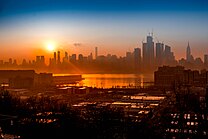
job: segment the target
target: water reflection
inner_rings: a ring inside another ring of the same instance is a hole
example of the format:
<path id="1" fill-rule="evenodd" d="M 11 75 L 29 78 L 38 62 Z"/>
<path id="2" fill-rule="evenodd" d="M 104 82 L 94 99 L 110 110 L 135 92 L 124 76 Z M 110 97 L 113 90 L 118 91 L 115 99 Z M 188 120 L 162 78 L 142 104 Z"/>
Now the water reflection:
<path id="1" fill-rule="evenodd" d="M 153 81 L 153 75 L 149 75 L 135 74 L 83 74 L 82 77 L 85 78 L 80 84 L 81 85 L 92 87 L 104 88 L 121 87 L 143 87 L 151 85 Z"/>
<path id="2" fill-rule="evenodd" d="M 151 74 L 144 74 L 146 75 L 140 74 L 82 74 L 82 77 L 85 79 L 83 80 L 76 85 L 79 86 L 84 86 L 102 88 L 122 88 L 139 87 L 145 87 L 149 86 L 153 84 L 153 75 Z M 73 75 L 75 74 L 54 74 L 54 76 L 60 76 Z"/>

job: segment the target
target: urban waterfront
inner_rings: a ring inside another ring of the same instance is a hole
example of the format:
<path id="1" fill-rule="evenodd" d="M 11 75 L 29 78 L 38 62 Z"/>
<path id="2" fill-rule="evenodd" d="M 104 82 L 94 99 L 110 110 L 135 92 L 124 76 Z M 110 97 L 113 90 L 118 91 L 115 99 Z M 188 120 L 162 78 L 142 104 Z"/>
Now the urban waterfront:
<path id="1" fill-rule="evenodd" d="M 84 78 L 82 81 L 77 84 L 77 86 L 78 86 L 97 87 L 98 88 L 121 88 L 142 87 L 147 87 L 153 85 L 153 74 L 82 74 L 82 78 Z M 55 76 L 60 76 L 73 75 L 75 74 L 52 74 Z"/>
<path id="2" fill-rule="evenodd" d="M 0 139 L 65 139 L 69 138 L 84 139 L 197 139 L 208 139 L 208 27 L 208 0 L 177 0 L 173 1 L 161 0 L 157 1 L 151 0 L 146 1 L 142 0 L 27 0 L 0 0 L 0 122 Z"/>

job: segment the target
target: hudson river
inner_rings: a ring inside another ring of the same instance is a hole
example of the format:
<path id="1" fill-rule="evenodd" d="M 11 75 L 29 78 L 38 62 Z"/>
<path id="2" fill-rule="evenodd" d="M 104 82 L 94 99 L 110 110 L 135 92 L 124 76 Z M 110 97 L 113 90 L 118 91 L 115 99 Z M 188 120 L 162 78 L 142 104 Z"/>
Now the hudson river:
<path id="1" fill-rule="evenodd" d="M 145 87 L 153 84 L 154 79 L 153 76 L 155 75 L 151 74 L 82 74 L 82 77 L 85 79 L 78 84 L 76 85 L 92 87 L 104 88 L 121 87 Z M 74 75 L 72 74 L 55 74 L 58 75 Z"/>

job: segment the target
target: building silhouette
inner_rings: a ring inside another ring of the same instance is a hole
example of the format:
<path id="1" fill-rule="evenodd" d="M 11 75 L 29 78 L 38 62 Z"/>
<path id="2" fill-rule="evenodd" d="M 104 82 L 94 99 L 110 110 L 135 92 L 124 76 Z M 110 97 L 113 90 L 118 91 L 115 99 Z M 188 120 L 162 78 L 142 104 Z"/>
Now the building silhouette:
<path id="1" fill-rule="evenodd" d="M 193 63 L 194 62 L 194 58 L 191 54 L 191 49 L 188 41 L 188 45 L 186 51 L 186 61 L 190 63 Z"/>
<path id="2" fill-rule="evenodd" d="M 54 64 L 56 64 L 57 56 L 56 57 L 56 52 L 54 52 L 54 56 L 53 61 L 54 59 Z"/>
<path id="3" fill-rule="evenodd" d="M 144 73 L 151 72 L 155 71 L 158 66 L 174 66 L 178 65 L 183 66 L 187 69 L 196 69 L 194 70 L 208 69 L 208 54 L 204 55 L 204 61 L 200 57 L 194 58 L 191 54 L 191 50 L 189 42 L 186 51 L 186 57 L 181 59 L 176 62 L 174 54 L 171 50 L 171 47 L 158 41 L 154 47 L 153 35 L 147 35 L 146 42 L 142 42 L 142 48 L 136 48 L 132 51 L 128 51 L 125 56 L 119 56 L 111 54 L 103 55 L 98 55 L 98 47 L 95 47 L 94 57 L 92 53 L 86 56 L 82 54 L 71 54 L 67 52 L 63 53 L 63 54 L 59 51 L 53 53 L 53 57 L 49 58 L 49 62 L 48 66 L 45 62 L 45 57 L 38 55 L 35 60 L 23 59 L 22 63 L 18 64 L 16 60 L 9 58 L 8 61 L 0 60 L 0 69 L 33 69 L 39 72 L 72 72 L 74 73 L 78 71 L 82 73 L 139 73 L 143 72 Z"/>
<path id="4" fill-rule="evenodd" d="M 68 56 L 68 52 L 65 52 L 65 54 L 64 61 L 68 61 L 69 57 Z"/>
<path id="5" fill-rule="evenodd" d="M 77 58 L 76 59 L 76 54 L 72 54 L 71 59 L 70 57 L 70 62 L 75 63 Z"/>
<path id="6" fill-rule="evenodd" d="M 171 50 L 171 47 L 167 45 L 165 45 L 164 56 L 163 60 L 164 58 L 164 63 L 162 64 L 169 65 L 174 65 L 175 59 L 174 54 Z"/>
<path id="7" fill-rule="evenodd" d="M 35 75 L 35 71 L 33 70 L 0 70 L 0 82 L 1 86 L 3 84 L 10 84 L 8 85 L 12 88 L 31 88 L 33 86 Z"/>
<path id="8" fill-rule="evenodd" d="M 152 70 L 154 66 L 154 47 L 153 36 L 149 36 L 151 35 L 147 36 L 147 42 L 145 43 L 143 43 L 143 68 L 145 69 Z"/>
<path id="9" fill-rule="evenodd" d="M 98 47 L 95 47 L 95 59 L 97 59 L 98 55 Z"/>
<path id="10" fill-rule="evenodd" d="M 141 49 L 139 48 L 135 48 L 134 51 L 134 62 L 135 72 L 141 72 Z"/>
<path id="11" fill-rule="evenodd" d="M 208 81 L 208 71 L 204 70 L 200 71 L 196 70 L 185 69 L 185 67 L 179 66 L 173 66 L 175 67 L 168 66 L 164 66 L 162 67 L 158 67 L 158 70 L 154 72 L 154 81 L 156 86 L 166 88 L 172 88 L 177 85 L 189 85 L 197 87 L 203 87 L 207 85 Z"/>
<path id="12" fill-rule="evenodd" d="M 157 66 L 161 66 L 163 64 L 164 52 L 164 44 L 162 43 L 158 43 L 160 42 L 156 43 L 156 64 Z"/>
<path id="13" fill-rule="evenodd" d="M 58 51 L 58 58 L 57 56 L 58 60 L 57 58 L 57 64 L 61 64 L 60 51 Z"/>

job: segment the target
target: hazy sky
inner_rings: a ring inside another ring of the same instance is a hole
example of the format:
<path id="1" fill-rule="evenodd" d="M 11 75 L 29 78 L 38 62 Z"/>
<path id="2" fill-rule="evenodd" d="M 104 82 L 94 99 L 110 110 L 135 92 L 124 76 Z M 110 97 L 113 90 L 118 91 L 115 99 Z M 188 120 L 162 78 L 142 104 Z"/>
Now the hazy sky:
<path id="1" fill-rule="evenodd" d="M 47 45 L 49 42 L 55 44 L 57 50 L 70 52 L 68 54 L 77 53 L 82 53 L 87 56 L 91 51 L 94 55 L 94 47 L 98 47 L 99 53 L 105 55 L 109 53 L 124 56 L 126 51 L 133 51 L 133 48 L 138 47 L 142 48 L 142 41 L 146 41 L 146 37 L 153 29 L 154 35 L 154 41 L 157 42 L 159 41 L 171 46 L 177 59 L 185 57 L 185 51 L 189 40 L 193 56 L 203 58 L 204 53 L 208 54 L 208 0 L 148 0 L 0 0 L 0 59 L 6 59 L 10 57 L 19 59 L 26 58 L 34 59 L 36 55 L 45 55 L 48 57 L 52 57 L 52 53 L 46 50 Z M 76 43 L 81 45 L 73 45 Z"/>

